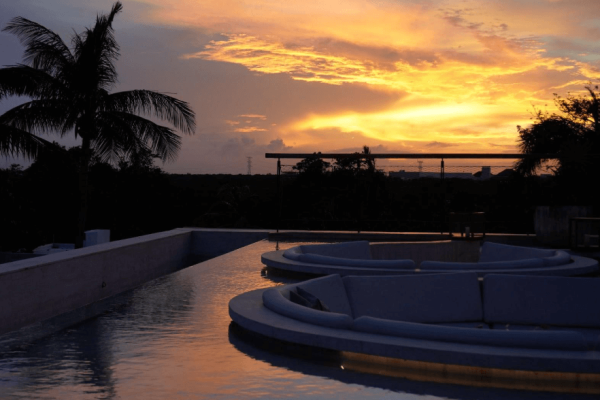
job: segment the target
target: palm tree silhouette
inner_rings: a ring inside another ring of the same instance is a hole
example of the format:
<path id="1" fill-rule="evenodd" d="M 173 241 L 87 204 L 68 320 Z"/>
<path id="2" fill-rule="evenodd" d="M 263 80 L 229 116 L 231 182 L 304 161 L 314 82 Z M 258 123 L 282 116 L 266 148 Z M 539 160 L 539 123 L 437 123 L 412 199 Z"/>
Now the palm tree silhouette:
<path id="1" fill-rule="evenodd" d="M 366 168 L 368 172 L 372 173 L 375 171 L 376 165 L 375 160 L 372 156 L 370 149 L 367 145 L 364 145 L 362 154 L 365 156 L 364 161 Z"/>
<path id="2" fill-rule="evenodd" d="M 24 63 L 0 69 L 0 100 L 6 96 L 26 96 L 32 100 L 9 110 L 0 117 L 0 149 L 3 154 L 18 153 L 34 157 L 39 148 L 38 134 L 52 132 L 64 136 L 72 132 L 83 141 L 79 167 L 80 207 L 76 243 L 79 248 L 82 244 L 87 212 L 89 163 L 94 154 L 104 160 L 126 158 L 141 151 L 150 151 L 164 162 L 172 160 L 176 157 L 181 141 L 174 129 L 159 125 L 137 114 L 141 114 L 167 121 L 185 134 L 193 134 L 195 127 L 195 115 L 187 103 L 163 93 L 146 90 L 137 90 L 109 93 L 117 81 L 115 62 L 119 55 L 119 47 L 115 39 L 112 25 L 114 18 L 124 8 L 120 2 L 115 2 L 109 14 L 98 15 L 93 27 L 72 36 L 72 49 L 54 32 L 37 23 L 21 17 L 14 18 L 3 30 L 17 36 L 25 47 Z"/>
<path id="3" fill-rule="evenodd" d="M 35 135 L 17 128 L 3 124 L 0 124 L 0 155 L 15 157 L 21 156 L 29 159 L 36 158 L 39 153 L 45 146 L 50 145 L 49 142 Z"/>

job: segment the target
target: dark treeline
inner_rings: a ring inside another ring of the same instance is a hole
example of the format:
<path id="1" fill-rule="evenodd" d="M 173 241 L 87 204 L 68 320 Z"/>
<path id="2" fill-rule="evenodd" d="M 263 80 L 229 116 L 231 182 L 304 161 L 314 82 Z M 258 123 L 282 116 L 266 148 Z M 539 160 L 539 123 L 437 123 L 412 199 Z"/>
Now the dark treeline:
<path id="1" fill-rule="evenodd" d="M 86 229 L 111 229 L 111 241 L 187 226 L 226 227 L 240 227 L 274 225 L 265 214 L 269 208 L 268 199 L 258 199 L 253 192 L 246 176 L 215 175 L 211 176 L 181 175 L 170 175 L 153 165 L 151 154 L 143 154 L 126 161 L 122 161 L 114 165 L 93 159 L 90 166 L 89 211 Z M 32 165 L 26 170 L 17 165 L 0 170 L 0 200 L 3 210 L 0 217 L 0 251 L 30 251 L 37 246 L 48 243 L 74 243 L 77 232 L 78 208 L 78 154 L 81 148 L 56 148 L 43 151 Z M 266 176 L 251 180 L 259 183 L 258 189 L 274 201 L 275 177 Z M 262 183 L 260 178 L 271 178 L 270 182 Z"/>
<path id="2" fill-rule="evenodd" d="M 166 173 L 154 165 L 152 154 L 144 153 L 113 165 L 95 159 L 90 165 L 89 214 L 86 229 L 110 229 L 112 241 L 182 227 L 256 228 L 275 229 L 278 225 L 279 205 L 281 209 L 279 229 L 410 231 L 437 231 L 447 228 L 447 213 L 452 212 L 486 212 L 487 232 L 533 233 L 533 215 L 536 205 L 594 205 L 596 201 L 588 187 L 574 186 L 571 181 L 558 178 L 521 177 L 516 175 L 507 179 L 474 180 L 425 178 L 413 180 L 403 180 L 387 177 L 367 160 L 337 160 L 333 165 L 321 160 L 303 160 L 295 166 L 298 174 L 281 176 L 281 196 L 277 196 L 277 177 L 273 175 L 175 175 Z M 77 165 L 79 147 L 69 149 L 57 148 L 44 151 L 28 169 L 17 166 L 0 170 L 0 201 L 2 205 L 0 251 L 29 251 L 40 245 L 53 242 L 74 243 L 77 231 Z"/>
<path id="3" fill-rule="evenodd" d="M 533 233 L 535 207 L 539 205 L 594 205 L 597 201 L 587 185 L 582 185 L 581 179 L 562 176 L 541 178 L 537 176 L 524 177 L 514 174 L 507 178 L 494 178 L 486 180 L 446 179 L 427 178 L 404 180 L 389 177 L 365 162 L 357 165 L 356 161 L 361 155 L 357 153 L 355 160 L 338 160 L 330 164 L 318 159 L 304 160 L 296 165 L 298 176 L 284 177 L 282 200 L 281 228 L 286 229 L 396 231 L 425 231 L 434 232 L 448 229 L 448 212 L 485 212 L 486 230 L 492 232 Z"/>

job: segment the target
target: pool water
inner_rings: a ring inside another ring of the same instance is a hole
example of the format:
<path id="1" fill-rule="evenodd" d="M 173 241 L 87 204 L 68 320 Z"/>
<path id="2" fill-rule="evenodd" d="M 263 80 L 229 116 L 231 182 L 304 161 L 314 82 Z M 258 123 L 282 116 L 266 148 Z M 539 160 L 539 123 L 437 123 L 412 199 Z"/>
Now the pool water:
<path id="1" fill-rule="evenodd" d="M 564 398 L 564 394 L 489 389 L 419 382 L 360 373 L 344 370 L 333 360 L 302 351 L 282 351 L 281 347 L 248 336 L 232 323 L 228 313 L 228 303 L 231 298 L 247 291 L 292 282 L 289 278 L 265 274 L 259 257 L 264 252 L 292 247 L 301 243 L 278 243 L 262 241 L 225 255 L 195 265 L 151 282 L 111 300 L 108 309 L 100 316 L 41 338 L 14 340 L 0 349 L 0 399 L 231 399 L 279 398 L 318 399 L 384 399 L 389 398 L 412 399 L 488 399 L 492 398 L 555 399 Z M 569 398 L 592 398 L 584 396 L 569 396 Z"/>

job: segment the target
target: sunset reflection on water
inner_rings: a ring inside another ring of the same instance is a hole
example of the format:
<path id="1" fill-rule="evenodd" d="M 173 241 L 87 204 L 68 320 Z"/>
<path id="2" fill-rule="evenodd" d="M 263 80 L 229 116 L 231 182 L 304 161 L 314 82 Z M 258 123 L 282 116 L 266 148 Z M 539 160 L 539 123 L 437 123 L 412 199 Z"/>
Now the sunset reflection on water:
<path id="1" fill-rule="evenodd" d="M 305 350 L 282 352 L 281 347 L 266 341 L 259 343 L 241 334 L 228 315 L 228 303 L 231 298 L 246 291 L 284 284 L 287 278 L 278 276 L 272 280 L 261 274 L 260 254 L 276 249 L 277 243 L 263 241 L 222 256 L 196 265 L 145 285 L 115 299 L 110 310 L 98 317 L 38 340 L 25 341 L 0 354 L 0 399 L 114 399 L 243 398 L 404 398 L 457 398 L 466 399 L 507 397 L 506 391 L 433 384 L 358 373 L 344 370 L 333 360 L 317 357 Z M 528 398 L 532 394 L 511 391 L 509 396 Z M 535 398 L 561 398 L 550 394 L 536 393 Z M 299 243 L 278 243 L 281 250 Z"/>

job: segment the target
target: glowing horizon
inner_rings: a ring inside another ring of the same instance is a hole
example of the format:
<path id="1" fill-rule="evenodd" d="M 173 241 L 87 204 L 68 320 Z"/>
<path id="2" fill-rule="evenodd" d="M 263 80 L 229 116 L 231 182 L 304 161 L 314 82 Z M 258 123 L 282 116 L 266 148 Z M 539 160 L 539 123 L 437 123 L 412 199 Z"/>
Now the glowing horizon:
<path id="1" fill-rule="evenodd" d="M 317 2 L 292 0 L 283 3 L 271 0 L 217 0 L 165 2 L 158 0 L 140 0 L 126 7 L 116 26 L 117 38 L 128 37 L 122 26 L 133 26 L 144 35 L 128 48 L 134 54 L 123 64 L 133 71 L 121 83 L 136 82 L 151 89 L 164 82 L 164 91 L 177 91 L 198 112 L 199 132 L 195 137 L 185 139 L 179 162 L 197 169 L 221 165 L 227 169 L 232 157 L 240 169 L 248 155 L 258 157 L 268 151 L 323 152 L 358 150 L 364 145 L 390 152 L 436 152 L 451 146 L 455 152 L 517 152 L 517 125 L 529 125 L 533 109 L 554 110 L 553 94 L 582 93 L 586 84 L 600 82 L 600 2 L 593 0 L 507 0 L 502 2 L 479 0 L 402 0 L 358 1 L 325 0 Z M 107 10 L 111 0 L 96 0 L 96 9 Z M 162 68 L 149 66 L 157 62 Z"/>

